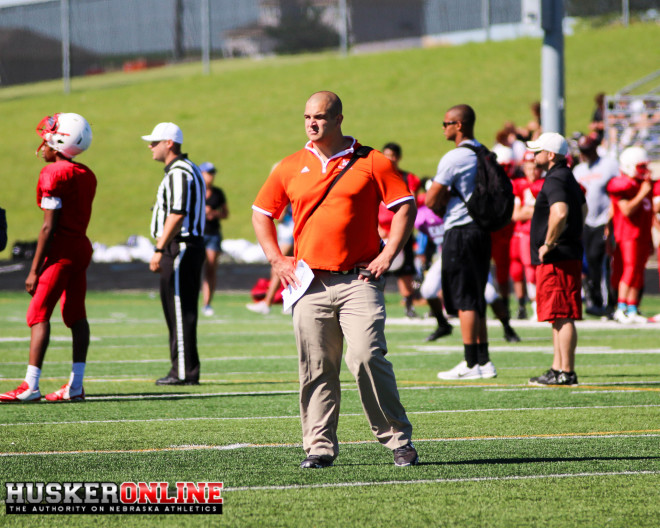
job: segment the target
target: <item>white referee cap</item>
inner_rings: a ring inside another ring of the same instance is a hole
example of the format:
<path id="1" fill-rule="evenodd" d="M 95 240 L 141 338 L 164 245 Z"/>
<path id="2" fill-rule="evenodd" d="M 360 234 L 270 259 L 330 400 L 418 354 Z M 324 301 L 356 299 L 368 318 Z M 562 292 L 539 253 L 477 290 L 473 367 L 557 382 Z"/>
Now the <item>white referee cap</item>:
<path id="1" fill-rule="evenodd" d="M 181 129 L 176 124 L 169 122 L 162 122 L 155 126 L 151 134 L 142 136 L 142 139 L 146 141 L 158 141 L 171 140 L 179 144 L 183 144 L 183 135 Z"/>

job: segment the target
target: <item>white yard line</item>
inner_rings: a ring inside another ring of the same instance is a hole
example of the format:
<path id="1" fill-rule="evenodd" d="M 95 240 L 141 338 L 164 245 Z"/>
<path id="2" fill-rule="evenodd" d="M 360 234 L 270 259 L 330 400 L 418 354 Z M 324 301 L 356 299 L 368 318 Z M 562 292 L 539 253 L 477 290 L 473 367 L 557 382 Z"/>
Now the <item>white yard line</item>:
<path id="1" fill-rule="evenodd" d="M 301 447 L 300 443 L 273 443 L 265 444 L 238 443 L 226 445 L 184 445 L 138 449 L 83 450 L 22 452 L 0 452 L 0 457 L 47 456 L 121 454 L 141 454 L 188 451 L 209 451 L 264 448 L 284 448 Z M 644 430 L 640 431 L 622 431 L 583 433 L 567 433 L 536 435 L 466 437 L 446 438 L 415 439 L 416 443 L 480 442 L 487 441 L 570 440 L 582 440 L 620 438 L 660 438 L 660 430 Z M 357 441 L 339 442 L 340 445 L 358 445 L 377 444 L 376 439 L 366 441 Z"/>
<path id="2" fill-rule="evenodd" d="M 519 480 L 555 479 L 564 478 L 585 478 L 619 476 L 659 475 L 660 471 L 623 471 L 621 472 L 590 472 L 576 473 L 516 476 L 486 477 L 475 477 L 435 479 L 405 480 L 399 480 L 379 482 L 355 482 L 333 483 L 298 485 L 270 486 L 249 486 L 235 487 L 227 486 L 223 488 L 223 492 L 248 491 L 289 490 L 323 488 L 339 488 L 377 486 L 427 484 L 445 484 L 454 483 L 508 481 Z"/>
<path id="3" fill-rule="evenodd" d="M 0 427 L 11 427 L 44 425 L 42 426 L 65 425 L 107 424 L 114 423 L 147 423 L 170 422 L 201 421 L 235 421 L 266 420 L 299 419 L 299 414 L 287 416 L 253 416 L 231 417 L 190 417 L 168 418 L 134 419 L 92 420 L 68 421 L 0 423 Z M 420 411 L 407 412 L 410 415 L 443 414 L 511 412 L 558 411 L 593 410 L 646 408 L 659 408 L 660 404 L 641 404 L 637 405 L 581 406 L 509 408 L 467 409 Z M 341 413 L 341 417 L 362 416 L 362 413 Z"/>

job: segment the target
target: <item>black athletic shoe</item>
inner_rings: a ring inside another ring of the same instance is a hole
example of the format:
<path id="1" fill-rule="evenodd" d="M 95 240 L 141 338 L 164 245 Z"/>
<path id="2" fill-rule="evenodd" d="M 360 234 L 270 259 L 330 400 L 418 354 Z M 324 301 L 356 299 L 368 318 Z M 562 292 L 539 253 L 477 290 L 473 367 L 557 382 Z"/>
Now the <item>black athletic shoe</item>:
<path id="1" fill-rule="evenodd" d="M 519 306 L 517 313 L 517 319 L 520 320 L 526 320 L 528 317 L 527 311 L 525 306 L 523 305 L 524 306 Z"/>
<path id="2" fill-rule="evenodd" d="M 577 376 L 575 372 L 568 372 L 560 371 L 557 376 L 557 385 L 568 386 L 578 386 L 578 380 Z"/>
<path id="3" fill-rule="evenodd" d="M 540 376 L 536 377 L 530 378 L 528 382 L 530 385 L 541 386 L 553 385 L 557 385 L 557 378 L 560 373 L 561 372 L 550 369 Z"/>
<path id="4" fill-rule="evenodd" d="M 426 337 L 425 341 L 429 342 L 434 341 L 440 338 L 451 334 L 453 330 L 453 326 L 447 322 L 445 325 L 441 325 L 432 333 Z"/>
<path id="5" fill-rule="evenodd" d="M 300 467 L 304 469 L 320 469 L 332 466 L 333 464 L 333 460 L 329 458 L 318 455 L 309 455 L 306 459 L 302 461 Z"/>
<path id="6" fill-rule="evenodd" d="M 504 337 L 507 342 L 516 342 L 516 343 L 521 341 L 521 339 L 515 331 L 510 325 L 505 325 L 504 328 Z"/>
<path id="7" fill-rule="evenodd" d="M 199 385 L 199 380 L 185 380 L 187 379 L 182 380 L 176 377 L 175 377 L 169 375 L 159 379 L 154 383 L 157 385 Z"/>
<path id="8" fill-rule="evenodd" d="M 401 467 L 413 465 L 417 465 L 419 462 L 419 458 L 416 450 L 411 442 L 410 442 L 404 446 L 397 448 L 393 450 L 394 458 L 394 462 L 396 466 Z"/>

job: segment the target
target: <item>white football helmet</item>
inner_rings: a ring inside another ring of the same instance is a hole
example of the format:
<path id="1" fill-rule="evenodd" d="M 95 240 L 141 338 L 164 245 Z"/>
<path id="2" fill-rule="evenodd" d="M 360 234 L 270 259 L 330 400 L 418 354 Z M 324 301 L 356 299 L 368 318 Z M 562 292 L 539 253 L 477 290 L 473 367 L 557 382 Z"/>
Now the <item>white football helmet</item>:
<path id="1" fill-rule="evenodd" d="M 37 150 L 37 154 L 45 144 L 70 159 L 88 149 L 92 140 L 92 133 L 91 128 L 85 118 L 78 114 L 74 113 L 59 113 L 52 116 L 48 116 L 42 119 L 38 125 L 36 131 L 43 141 Z"/>
<path id="2" fill-rule="evenodd" d="M 626 175 L 632 178 L 643 176 L 644 172 L 646 172 L 646 167 L 649 161 L 648 154 L 644 148 L 636 146 L 632 146 L 623 150 L 619 157 L 620 169 Z"/>
<path id="3" fill-rule="evenodd" d="M 513 163 L 513 150 L 509 147 L 498 143 L 493 147 L 492 152 L 496 153 L 498 163 L 502 165 L 509 164 Z"/>

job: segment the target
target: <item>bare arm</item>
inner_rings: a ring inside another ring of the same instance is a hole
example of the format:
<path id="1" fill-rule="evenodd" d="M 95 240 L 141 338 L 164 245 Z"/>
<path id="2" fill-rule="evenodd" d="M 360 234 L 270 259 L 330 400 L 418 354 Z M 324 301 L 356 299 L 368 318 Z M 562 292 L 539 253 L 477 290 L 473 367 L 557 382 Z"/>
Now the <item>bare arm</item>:
<path id="1" fill-rule="evenodd" d="M 643 181 L 638 192 L 634 198 L 627 200 L 619 199 L 618 204 L 619 208 L 624 216 L 629 217 L 637 211 L 645 197 L 648 195 L 652 188 L 651 182 L 648 179 Z"/>
<path id="2" fill-rule="evenodd" d="M 58 224 L 61 209 L 46 209 L 44 212 L 44 220 L 38 236 L 37 245 L 28 276 L 25 283 L 25 290 L 32 296 L 35 291 L 40 273 L 51 243 L 53 234 Z"/>
<path id="3" fill-rule="evenodd" d="M 548 220 L 548 227 L 545 240 L 545 244 L 539 249 L 539 259 L 543 262 L 546 254 L 557 245 L 558 239 L 566 227 L 569 210 L 568 204 L 564 202 L 556 202 L 550 206 L 550 212 Z"/>
<path id="4" fill-rule="evenodd" d="M 408 200 L 398 205 L 396 209 L 392 221 L 387 244 L 382 251 L 367 267 L 377 279 L 389 269 L 396 255 L 402 250 L 412 231 L 414 224 L 416 213 L 416 206 L 414 200 Z"/>
<path id="5" fill-rule="evenodd" d="M 170 213 L 165 220 L 161 237 L 157 240 L 156 247 L 159 249 L 164 249 L 174 238 L 180 231 L 184 221 L 185 216 L 182 214 Z M 162 252 L 155 252 L 150 263 L 150 270 L 156 273 L 160 271 L 160 263 L 162 256 Z"/>
<path id="6" fill-rule="evenodd" d="M 446 211 L 446 207 L 450 198 L 450 191 L 449 187 L 435 182 L 434 181 L 426 194 L 425 203 L 436 215 L 442 218 Z"/>
<path id="7" fill-rule="evenodd" d="M 281 283 L 285 287 L 291 284 L 296 288 L 300 283 L 295 274 L 295 260 L 291 257 L 287 257 L 283 255 L 277 241 L 277 234 L 275 225 L 272 218 L 258 211 L 253 211 L 252 220 L 253 226 L 257 239 L 263 250 L 274 271 L 280 279 Z"/>

